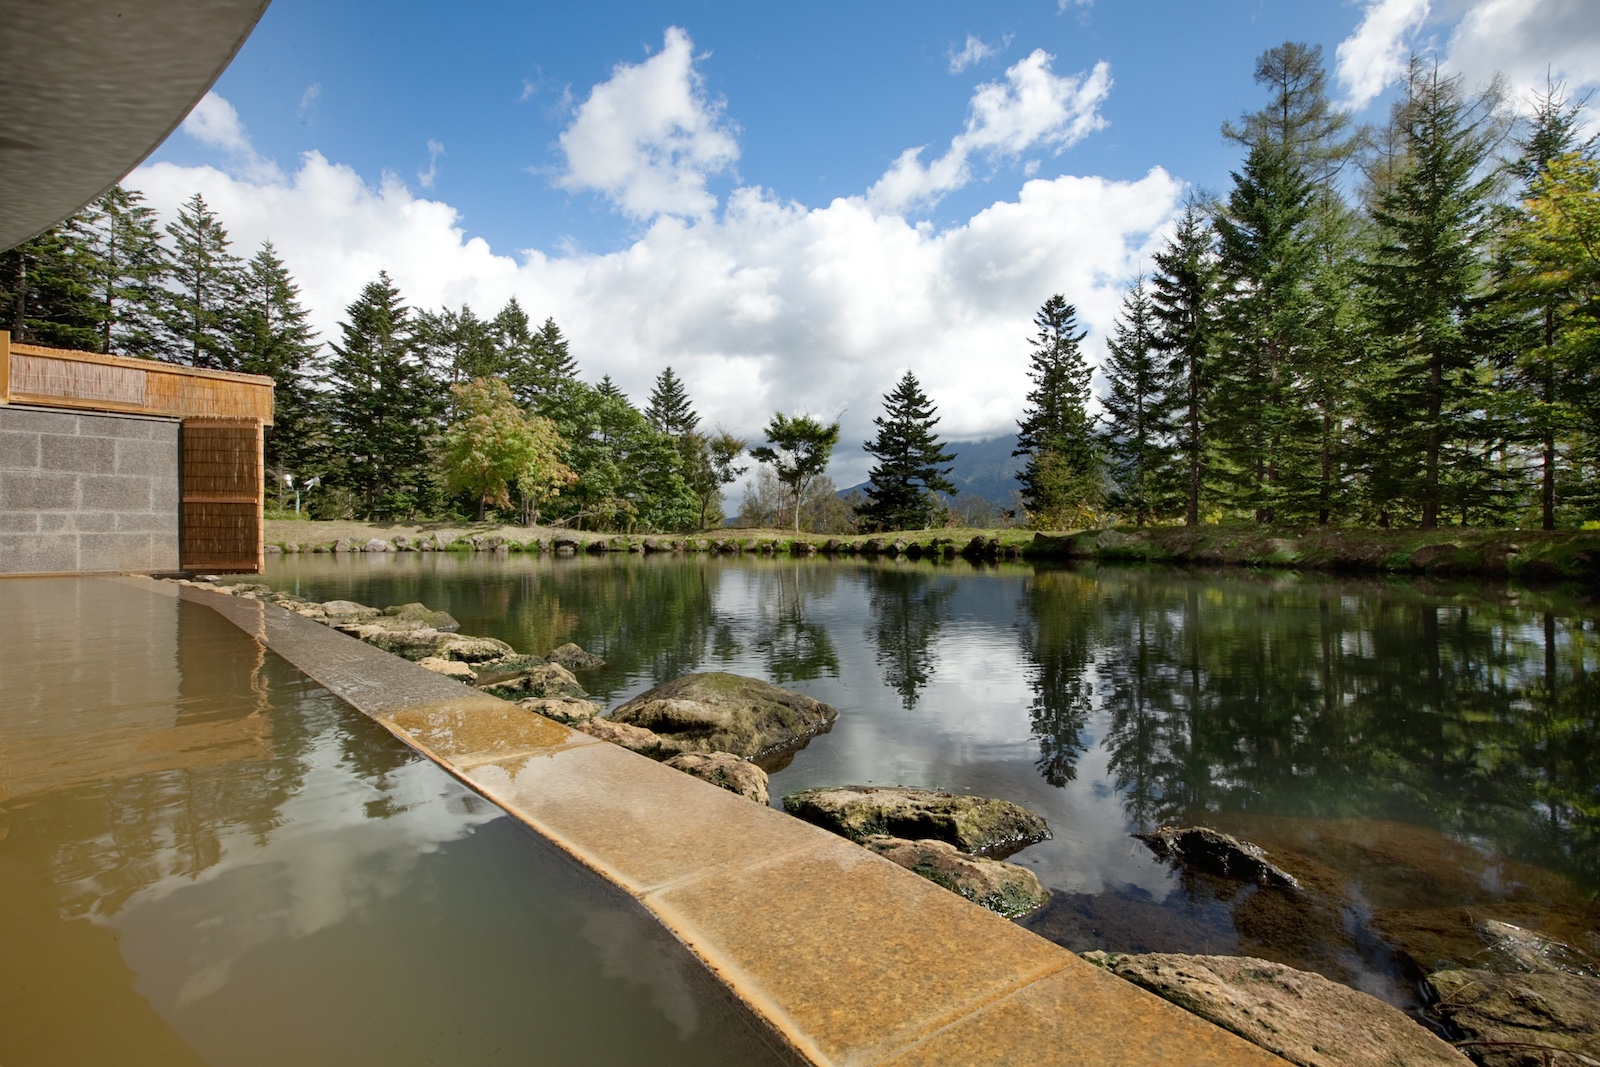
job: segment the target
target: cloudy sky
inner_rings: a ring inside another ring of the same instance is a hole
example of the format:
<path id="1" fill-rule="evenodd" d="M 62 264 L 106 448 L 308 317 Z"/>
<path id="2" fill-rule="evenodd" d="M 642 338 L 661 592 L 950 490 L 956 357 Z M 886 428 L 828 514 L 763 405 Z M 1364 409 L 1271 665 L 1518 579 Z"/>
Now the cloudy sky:
<path id="1" fill-rule="evenodd" d="M 1552 74 L 1574 95 L 1600 84 L 1600 2 L 1584 0 L 1046 0 L 980 5 L 947 2 L 775 5 L 717 0 L 570 4 L 274 1 L 238 57 L 181 128 L 128 179 L 166 216 L 199 190 L 246 254 L 269 238 L 290 265 L 324 338 L 337 338 L 342 309 L 384 268 L 415 307 L 467 304 L 489 315 L 514 294 L 537 320 L 556 318 L 590 381 L 608 373 L 641 405 L 663 365 L 682 375 L 704 420 L 754 437 L 774 409 L 843 418 L 846 434 L 832 473 L 841 486 L 861 480 L 869 458 L 859 450 L 884 393 L 910 368 L 939 406 L 947 438 L 968 440 L 1012 431 L 1023 404 L 1031 315 L 1054 292 L 1076 304 L 1096 359 L 1129 279 L 1142 270 L 1189 190 L 1224 190 L 1239 156 L 1218 127 L 1264 100 L 1250 75 L 1256 55 L 1289 39 L 1321 46 L 1339 99 L 1362 122 L 1384 117 L 1409 52 L 1428 55 L 1477 84 L 1501 70 L 1524 101 Z"/>

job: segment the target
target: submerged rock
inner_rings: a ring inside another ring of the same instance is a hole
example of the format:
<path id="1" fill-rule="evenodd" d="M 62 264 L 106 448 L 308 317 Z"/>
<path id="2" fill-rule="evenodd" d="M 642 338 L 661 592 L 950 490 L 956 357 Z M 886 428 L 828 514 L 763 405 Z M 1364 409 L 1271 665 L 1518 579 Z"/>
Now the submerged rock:
<path id="1" fill-rule="evenodd" d="M 550 697 L 532 697 L 516 701 L 518 706 L 563 723 L 574 725 L 587 722 L 602 714 L 604 709 L 598 704 L 588 700 L 565 696 L 554 696 Z"/>
<path id="2" fill-rule="evenodd" d="M 783 807 L 791 814 L 859 842 L 877 834 L 906 839 L 943 841 L 964 852 L 1011 854 L 1024 846 L 1053 837 L 1044 819 L 1034 812 L 1008 801 L 923 789 L 848 786 L 805 790 L 783 797 Z"/>
<path id="3" fill-rule="evenodd" d="M 477 673 L 465 663 L 436 657 L 426 657 L 416 662 L 421 666 L 435 672 L 458 680 L 471 685 L 477 679 Z"/>
<path id="4" fill-rule="evenodd" d="M 1297 890 L 1301 887 L 1296 879 L 1267 860 L 1264 850 L 1255 845 L 1205 827 L 1180 827 L 1164 826 L 1154 831 L 1131 835 L 1147 845 L 1158 856 L 1213 875 L 1282 889 Z"/>
<path id="5" fill-rule="evenodd" d="M 1464 1055 L 1394 1007 L 1316 974 L 1249 957 L 1166 954 L 1118 955 L 1092 951 L 1085 958 L 1191 1012 L 1303 1067 L 1466 1067 L 1471 1063 Z"/>
<path id="6" fill-rule="evenodd" d="M 673 751 L 727 752 L 745 758 L 759 757 L 784 750 L 830 728 L 838 712 L 833 706 L 759 680 L 720 672 L 687 675 L 651 689 L 614 710 L 609 717 L 614 721 L 650 730 L 665 737 Z"/>
<path id="7" fill-rule="evenodd" d="M 871 835 L 861 842 L 869 850 L 975 903 L 1009 918 L 1014 918 L 1035 910 L 1045 903 L 1049 895 L 1032 871 L 1019 865 L 961 852 L 953 845 L 937 840 L 912 841 L 884 835 Z"/>
<path id="8" fill-rule="evenodd" d="M 605 660 L 601 657 L 585 650 L 575 643 L 569 642 L 553 650 L 546 658 L 548 662 L 557 664 L 569 670 L 593 669 L 605 666 Z"/>
<path id="9" fill-rule="evenodd" d="M 1438 971 L 1427 979 L 1440 998 L 1436 1010 L 1468 1036 L 1461 1044 L 1484 1067 L 1576 1067 L 1600 1063 L 1600 979 L 1562 972 L 1502 974 L 1479 969 Z"/>
<path id="10" fill-rule="evenodd" d="M 762 769 L 739 757 L 725 752 L 695 753 L 681 753 L 665 761 L 665 764 L 765 806 L 769 801 L 768 776 Z"/>
<path id="11" fill-rule="evenodd" d="M 1568 973 L 1600 977 L 1597 961 L 1572 947 L 1520 926 L 1491 919 L 1475 923 L 1473 928 L 1486 945 L 1490 964 L 1487 969 L 1504 972 L 1546 973 Z"/>
<path id="12" fill-rule="evenodd" d="M 569 670 L 556 663 L 543 663 L 520 672 L 511 678 L 480 685 L 480 689 L 484 692 L 507 699 L 563 697 L 582 698 L 588 695 Z"/>

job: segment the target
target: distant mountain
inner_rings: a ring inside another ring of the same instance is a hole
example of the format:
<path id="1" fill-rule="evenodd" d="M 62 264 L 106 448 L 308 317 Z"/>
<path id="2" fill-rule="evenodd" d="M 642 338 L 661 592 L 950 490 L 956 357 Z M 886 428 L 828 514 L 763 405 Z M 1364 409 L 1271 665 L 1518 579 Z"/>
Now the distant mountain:
<path id="1" fill-rule="evenodd" d="M 969 442 L 952 442 L 946 448 L 956 456 L 949 478 L 959 490 L 957 502 L 978 496 L 1000 507 L 1012 507 L 1013 493 L 1021 487 L 1015 476 L 1021 468 L 1022 458 L 1010 455 L 1018 443 L 1015 434 Z M 864 482 L 843 490 L 841 494 L 864 489 L 871 483 Z"/>

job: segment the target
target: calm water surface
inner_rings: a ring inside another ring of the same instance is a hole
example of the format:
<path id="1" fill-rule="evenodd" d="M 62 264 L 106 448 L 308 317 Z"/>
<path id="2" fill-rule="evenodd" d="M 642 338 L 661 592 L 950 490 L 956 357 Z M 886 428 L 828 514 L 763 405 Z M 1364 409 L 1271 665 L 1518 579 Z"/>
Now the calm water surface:
<path id="1" fill-rule="evenodd" d="M 0 1054 L 4 1067 L 35 1065 L 684 1064 L 775 1062 L 717 984 L 644 912 L 204 607 L 95 579 L 7 579 L 0 589 Z"/>
<path id="2" fill-rule="evenodd" d="M 379 556 L 287 556 L 269 565 L 269 583 L 317 599 L 347 598 L 380 606 L 417 600 L 455 614 L 466 632 L 496 636 L 529 653 L 574 640 L 610 663 L 582 681 L 608 707 L 687 671 L 718 669 L 762 677 L 838 705 L 837 726 L 773 769 L 772 796 L 823 784 L 902 784 L 1006 797 L 1043 813 L 1056 836 L 1011 858 L 1034 868 L 1054 898 L 1025 924 L 1076 950 L 1240 952 L 1311 968 L 1417 1011 L 1419 973 L 1449 963 L 1470 963 L 1480 948 L 1470 923 L 1488 917 L 1534 926 L 1600 954 L 1600 607 L 1567 592 L 1259 574 L 952 564 L 649 556 L 567 559 L 403 554 Z M 1128 834 L 1165 823 L 1204 823 L 1260 843 L 1308 886 L 1300 900 L 1169 870 Z"/>

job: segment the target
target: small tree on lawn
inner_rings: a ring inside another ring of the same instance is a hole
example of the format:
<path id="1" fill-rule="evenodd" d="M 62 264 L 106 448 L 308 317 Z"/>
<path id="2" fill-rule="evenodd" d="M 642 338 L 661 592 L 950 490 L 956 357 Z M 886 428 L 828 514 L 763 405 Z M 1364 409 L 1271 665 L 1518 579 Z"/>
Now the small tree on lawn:
<path id="1" fill-rule="evenodd" d="M 885 414 L 874 419 L 879 434 L 863 447 L 879 461 L 869 472 L 868 502 L 859 511 L 870 527 L 882 530 L 927 528 L 939 507 L 936 492 L 957 493 L 955 485 L 946 477 L 955 456 L 946 452 L 934 429 L 939 420 L 934 405 L 922 391 L 915 375 L 908 370 L 892 392 L 884 396 Z"/>
<path id="2" fill-rule="evenodd" d="M 450 387 L 462 415 L 445 430 L 442 455 L 446 485 L 451 492 L 470 491 L 478 500 L 478 519 L 483 520 L 487 506 L 506 507 L 511 503 L 510 485 L 516 483 L 525 499 L 535 504 L 550 497 L 572 480 L 572 473 L 559 459 L 562 444 L 552 421 L 536 416 L 525 416 L 516 404 L 507 385 L 501 379 L 481 378 Z"/>
<path id="3" fill-rule="evenodd" d="M 772 466 L 779 481 L 790 490 L 793 503 L 795 533 L 799 533 L 801 504 L 809 483 L 825 470 L 833 449 L 839 440 L 841 429 L 839 422 L 825 425 L 810 416 L 800 415 L 791 418 L 777 411 L 764 430 L 769 443 L 750 450 L 750 457 Z"/>

